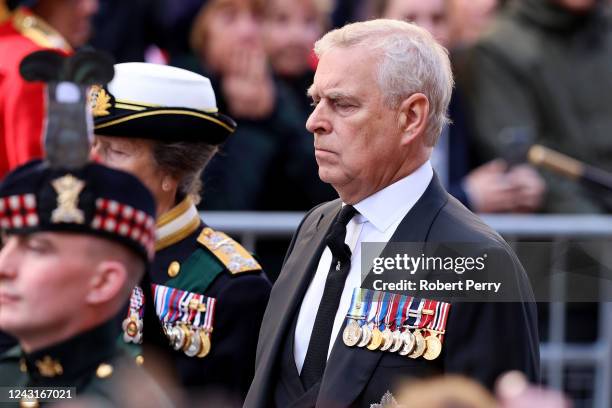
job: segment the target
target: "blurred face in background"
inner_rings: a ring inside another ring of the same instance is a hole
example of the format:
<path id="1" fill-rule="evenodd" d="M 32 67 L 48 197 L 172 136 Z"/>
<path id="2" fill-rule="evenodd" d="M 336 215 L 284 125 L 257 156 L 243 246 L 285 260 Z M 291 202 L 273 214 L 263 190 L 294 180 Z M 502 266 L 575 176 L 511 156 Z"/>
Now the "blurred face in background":
<path id="1" fill-rule="evenodd" d="M 34 13 L 40 16 L 64 37 L 64 38 L 74 49 L 85 45 L 91 36 L 92 32 L 92 17 L 97 13 L 99 6 L 98 0 L 43 0 L 37 2 L 33 9 Z"/>
<path id="2" fill-rule="evenodd" d="M 262 8 L 259 0 L 213 0 L 205 5 L 195 20 L 191 36 L 192 48 L 205 60 L 206 64 L 213 72 L 222 74 L 228 71 L 237 62 L 232 60 L 240 57 L 240 52 L 258 52 L 263 49 L 261 38 L 261 20 Z"/>
<path id="3" fill-rule="evenodd" d="M 299 76 L 309 70 L 308 59 L 314 43 L 323 34 L 323 12 L 316 3 L 316 0 L 267 0 L 263 28 L 265 47 L 274 71 L 281 76 Z"/>
<path id="4" fill-rule="evenodd" d="M 597 0 L 554 0 L 563 7 L 573 12 L 578 13 L 583 13 L 588 12 L 594 9 L 598 2 Z"/>
<path id="5" fill-rule="evenodd" d="M 498 0 L 449 0 L 451 3 L 451 12 L 450 14 L 452 38 L 454 43 L 468 46 L 474 43 L 488 26 L 497 13 L 499 6 Z"/>
<path id="6" fill-rule="evenodd" d="M 430 32 L 438 42 L 445 46 L 448 46 L 450 30 L 447 8 L 447 0 L 389 0 L 384 8 L 382 17 L 387 18 L 407 21 L 416 24 Z"/>

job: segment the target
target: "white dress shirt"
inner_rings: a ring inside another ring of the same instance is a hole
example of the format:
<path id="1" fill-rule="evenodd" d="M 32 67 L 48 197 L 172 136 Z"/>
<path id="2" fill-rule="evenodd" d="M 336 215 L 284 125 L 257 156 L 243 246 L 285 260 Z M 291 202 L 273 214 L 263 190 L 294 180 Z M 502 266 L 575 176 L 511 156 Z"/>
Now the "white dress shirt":
<path id="1" fill-rule="evenodd" d="M 353 289 L 361 285 L 361 242 L 388 242 L 402 220 L 422 195 L 433 177 L 432 165 L 428 161 L 411 174 L 354 205 L 359 213 L 348 223 L 345 242 L 352 250 L 351 267 L 344 286 L 339 305 L 335 318 L 328 349 L 328 359 L 334 343 L 344 321 L 350 305 Z M 331 265 L 332 257 L 330 249 L 326 247 L 323 252 L 313 279 L 308 288 L 301 305 L 294 335 L 294 348 L 293 352 L 297 370 L 301 373 L 319 305 L 323 295 L 326 279 Z"/>

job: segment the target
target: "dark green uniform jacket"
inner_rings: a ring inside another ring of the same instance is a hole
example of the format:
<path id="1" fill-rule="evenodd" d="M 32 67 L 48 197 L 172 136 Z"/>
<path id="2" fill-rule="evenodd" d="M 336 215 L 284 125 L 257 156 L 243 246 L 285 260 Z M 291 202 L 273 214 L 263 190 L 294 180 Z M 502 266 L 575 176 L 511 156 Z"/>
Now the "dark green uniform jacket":
<path id="1" fill-rule="evenodd" d="M 87 406 L 108 407 L 136 407 L 140 406 L 167 407 L 172 405 L 169 400 L 157 385 L 117 344 L 116 340 L 118 333 L 114 320 L 55 345 L 27 354 L 17 346 L 0 355 L 0 387 L 76 387 L 76 394 L 71 395 Z M 13 403 L 0 403 L 0 406 L 19 406 L 19 401 Z M 40 406 L 51 405 L 52 402 L 37 401 Z"/>

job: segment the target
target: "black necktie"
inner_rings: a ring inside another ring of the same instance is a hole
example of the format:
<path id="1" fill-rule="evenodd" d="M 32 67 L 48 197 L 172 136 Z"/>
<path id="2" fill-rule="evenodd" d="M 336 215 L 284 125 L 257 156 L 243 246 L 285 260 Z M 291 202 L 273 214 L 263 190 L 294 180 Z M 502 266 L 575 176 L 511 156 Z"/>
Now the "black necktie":
<path id="1" fill-rule="evenodd" d="M 322 378 L 326 364 L 329 344 L 335 318 L 346 279 L 350 270 L 351 250 L 345 243 L 346 231 L 346 226 L 357 212 L 353 206 L 345 205 L 340 212 L 325 239 L 326 245 L 330 248 L 333 258 L 327 277 L 323 294 L 316 316 L 308 348 L 300 376 L 306 391 Z"/>

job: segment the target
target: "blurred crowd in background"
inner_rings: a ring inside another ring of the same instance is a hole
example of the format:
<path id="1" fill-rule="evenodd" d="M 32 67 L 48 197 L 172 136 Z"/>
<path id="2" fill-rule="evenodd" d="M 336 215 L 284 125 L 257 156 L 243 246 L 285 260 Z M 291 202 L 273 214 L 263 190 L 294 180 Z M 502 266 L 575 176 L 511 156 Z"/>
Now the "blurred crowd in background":
<path id="1" fill-rule="evenodd" d="M 612 0 L 79 0 L 50 0 L 30 1 L 0 0 L 0 21 L 10 19 L 10 11 L 27 6 L 51 26 L 73 49 L 89 46 L 109 52 L 117 62 L 145 61 L 172 65 L 203 74 L 213 82 L 219 110 L 235 118 L 239 127 L 208 166 L 203 176 L 202 210 L 271 211 L 305 211 L 338 195 L 318 178 L 312 136 L 304 127 L 312 108 L 305 91 L 311 85 L 317 61 L 312 51 L 313 44 L 324 32 L 350 22 L 382 17 L 411 21 L 429 30 L 450 52 L 456 83 L 449 111 L 452 123 L 444 129 L 432 156 L 432 164 L 449 192 L 476 213 L 608 213 L 612 206 L 610 192 L 591 189 L 573 180 L 531 166 L 524 158 L 525 146 L 538 142 L 603 170 L 612 171 Z M 32 131 L 12 128 L 3 99 L 8 86 L 0 80 L 0 141 L 11 131 Z M 0 26 L 0 63 L 11 50 Z M 278 270 L 279 259 L 268 261 L 264 250 L 259 250 L 268 271 Z M 285 242 L 271 249 L 277 259 L 287 246 Z M 0 179 L 6 170 L 0 162 Z"/>
<path id="2" fill-rule="evenodd" d="M 204 176 L 204 194 L 200 205 L 203 210 L 303 211 L 337 196 L 332 188 L 318 180 L 311 136 L 303 126 L 312 108 L 305 91 L 312 82 L 316 60 L 312 53 L 313 42 L 327 31 L 353 21 L 381 17 L 407 20 L 427 28 L 449 51 L 454 65 L 456 85 L 449 113 L 453 123 L 444 130 L 431 161 L 448 190 L 473 211 L 491 213 L 604 213 L 611 207 L 607 192 L 590 190 L 571 180 L 533 168 L 520 155 L 522 144 L 541 143 L 605 170 L 612 170 L 612 35 L 609 0 L 142 0 L 76 0 L 8 1 L 8 7 L 30 6 L 75 48 L 90 46 L 110 52 L 118 62 L 145 61 L 174 65 L 209 76 L 217 93 L 219 110 L 230 114 L 239 123 L 238 129 L 210 164 Z"/>

